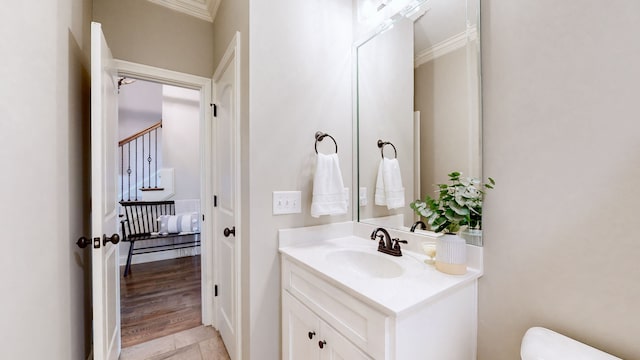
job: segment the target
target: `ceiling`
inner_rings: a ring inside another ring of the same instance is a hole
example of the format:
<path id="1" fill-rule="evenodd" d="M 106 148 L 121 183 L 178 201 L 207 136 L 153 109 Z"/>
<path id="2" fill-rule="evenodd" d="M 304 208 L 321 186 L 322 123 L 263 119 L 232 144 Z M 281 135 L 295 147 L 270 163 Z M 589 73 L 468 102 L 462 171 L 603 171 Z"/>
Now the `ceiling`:
<path id="1" fill-rule="evenodd" d="M 213 22 L 220 4 L 221 0 L 147 0 L 153 3 L 163 6 L 182 13 L 187 14 L 206 21 Z"/>

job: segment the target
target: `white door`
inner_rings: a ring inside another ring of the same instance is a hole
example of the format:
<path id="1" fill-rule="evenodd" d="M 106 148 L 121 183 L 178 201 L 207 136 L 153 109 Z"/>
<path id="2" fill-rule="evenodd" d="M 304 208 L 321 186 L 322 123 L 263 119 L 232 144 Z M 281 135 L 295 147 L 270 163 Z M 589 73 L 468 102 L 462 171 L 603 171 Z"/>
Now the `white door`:
<path id="1" fill-rule="evenodd" d="M 93 342 L 94 360 L 116 360 L 119 356 L 121 344 L 120 330 L 118 246 L 108 241 L 114 233 L 113 241 L 117 243 L 117 165 L 116 161 L 117 131 L 117 95 L 116 76 L 111 54 L 106 42 L 99 23 L 92 23 L 91 32 L 91 193 L 92 228 L 91 232 L 92 242 L 92 295 L 93 311 Z"/>
<path id="2" fill-rule="evenodd" d="M 214 189 L 217 196 L 217 206 L 215 210 L 214 240 L 215 248 L 214 276 L 217 289 L 214 302 L 216 325 L 232 360 L 240 359 L 240 280 L 240 235 L 238 186 L 239 176 L 239 66 L 239 33 L 237 33 L 224 56 L 213 77 L 214 115 L 213 137 L 214 141 L 213 155 L 215 172 Z"/>

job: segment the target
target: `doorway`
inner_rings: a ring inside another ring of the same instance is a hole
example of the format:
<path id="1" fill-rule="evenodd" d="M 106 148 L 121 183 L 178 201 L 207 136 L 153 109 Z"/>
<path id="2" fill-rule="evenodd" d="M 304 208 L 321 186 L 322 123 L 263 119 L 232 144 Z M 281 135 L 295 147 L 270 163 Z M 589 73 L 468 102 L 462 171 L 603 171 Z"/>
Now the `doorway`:
<path id="1" fill-rule="evenodd" d="M 200 210 L 201 150 L 199 121 L 201 104 L 199 90 L 192 89 L 129 77 L 121 76 L 118 81 L 118 117 L 119 147 L 117 157 L 119 164 L 119 200 L 127 204 L 136 203 L 124 219 L 135 223 L 135 216 L 155 202 L 162 201 L 172 201 L 176 215 L 191 218 L 193 228 L 176 230 L 183 232 L 199 232 L 201 215 Z M 183 239 L 196 240 L 195 235 L 186 235 L 182 237 L 164 237 L 136 242 L 136 256 L 127 256 L 132 242 L 120 242 L 120 302 L 122 347 L 124 348 L 202 325 L 201 256 L 200 247 L 185 245 Z M 123 268 L 129 262 L 130 270 L 127 274 Z M 144 220 L 156 222 L 155 215 Z"/>
<path id="2" fill-rule="evenodd" d="M 242 358 L 241 315 L 242 293 L 240 286 L 241 272 L 241 242 L 242 234 L 238 215 L 235 226 L 226 224 L 236 241 L 233 265 L 233 269 L 224 269 L 219 263 L 214 270 L 214 258 L 221 255 L 218 247 L 222 236 L 228 237 L 227 232 L 217 227 L 219 209 L 216 205 L 216 191 L 220 191 L 220 183 L 214 179 L 224 175 L 218 167 L 219 147 L 218 127 L 216 123 L 222 118 L 214 117 L 216 107 L 211 100 L 217 101 L 222 94 L 219 87 L 224 82 L 224 88 L 232 91 L 225 94 L 233 94 L 230 102 L 220 103 L 219 114 L 228 115 L 223 117 L 236 124 L 231 128 L 234 134 L 229 137 L 234 139 L 233 162 L 239 164 L 240 153 L 238 148 L 240 143 L 239 124 L 240 114 L 239 110 L 240 98 L 240 34 L 236 32 L 213 78 L 206 78 L 119 60 L 113 60 L 113 67 L 119 76 L 128 77 L 198 90 L 200 94 L 200 124 L 199 129 L 201 169 L 200 196 L 200 211 L 202 215 L 201 239 L 201 278 L 202 324 L 206 326 L 211 325 L 218 329 L 223 320 L 219 310 L 226 303 L 231 304 L 227 323 L 233 326 L 232 338 L 224 341 L 232 359 Z M 236 215 L 240 213 L 240 197 L 232 195 L 234 205 L 233 210 Z M 218 282 L 224 279 L 231 282 L 231 287 L 218 287 Z M 231 74 L 232 82 L 228 83 L 219 78 L 225 74 Z M 238 168 L 235 167 L 234 174 L 239 182 Z M 215 92 L 211 84 L 216 84 Z M 233 69 L 230 73 L 224 69 Z"/>

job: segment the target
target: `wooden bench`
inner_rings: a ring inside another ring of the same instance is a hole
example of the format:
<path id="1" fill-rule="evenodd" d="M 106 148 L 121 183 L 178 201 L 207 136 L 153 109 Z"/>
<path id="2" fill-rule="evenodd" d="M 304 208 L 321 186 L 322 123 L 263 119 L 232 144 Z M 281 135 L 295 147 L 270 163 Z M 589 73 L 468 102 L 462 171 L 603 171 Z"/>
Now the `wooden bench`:
<path id="1" fill-rule="evenodd" d="M 124 275 L 125 277 L 129 274 L 133 255 L 195 247 L 200 246 L 200 236 L 199 232 L 191 232 L 160 234 L 159 229 L 160 225 L 158 219 L 161 215 L 175 215 L 175 205 L 174 201 L 123 201 L 119 203 L 122 205 L 124 220 L 121 221 L 122 233 L 122 240 L 130 243 Z M 137 247 L 134 245 L 143 241 L 154 240 L 160 239 L 172 239 L 172 243 L 160 244 L 149 244 Z"/>

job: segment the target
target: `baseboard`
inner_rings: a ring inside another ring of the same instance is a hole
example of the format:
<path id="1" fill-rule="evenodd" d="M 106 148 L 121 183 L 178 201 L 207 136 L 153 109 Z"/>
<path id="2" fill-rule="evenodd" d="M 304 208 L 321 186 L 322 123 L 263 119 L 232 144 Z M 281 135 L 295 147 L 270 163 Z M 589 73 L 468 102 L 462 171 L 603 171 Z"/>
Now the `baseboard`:
<path id="1" fill-rule="evenodd" d="M 201 254 L 201 247 L 194 247 L 192 248 L 187 248 L 172 250 L 162 251 L 153 253 L 141 254 L 132 256 L 132 264 L 137 264 L 158 261 L 178 258 L 182 257 L 193 256 Z M 120 266 L 126 265 L 127 256 L 127 252 L 121 249 L 120 253 L 121 255 L 119 260 Z"/>

